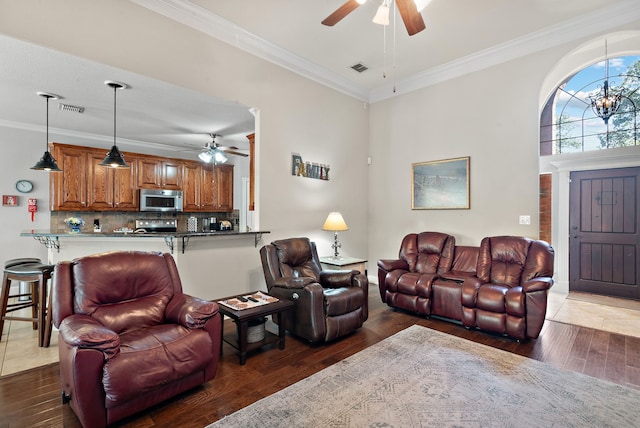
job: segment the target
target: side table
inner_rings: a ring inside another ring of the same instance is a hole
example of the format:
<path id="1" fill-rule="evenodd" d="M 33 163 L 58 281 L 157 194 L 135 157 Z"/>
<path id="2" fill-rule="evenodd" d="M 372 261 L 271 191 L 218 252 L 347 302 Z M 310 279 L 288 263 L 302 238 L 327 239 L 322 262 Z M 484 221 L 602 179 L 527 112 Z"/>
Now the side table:
<path id="1" fill-rule="evenodd" d="M 249 296 L 255 293 L 245 293 L 216 300 L 219 306 L 219 312 L 223 315 L 222 322 L 223 340 L 234 348 L 238 350 L 241 365 L 246 364 L 247 352 L 261 347 L 267 344 L 279 342 L 279 350 L 285 349 L 285 340 L 286 332 L 281 317 L 282 313 L 289 310 L 294 307 L 294 302 L 286 299 L 280 299 L 276 302 L 266 304 L 246 309 L 237 310 L 223 304 L 220 301 L 233 299 L 242 296 Z M 254 343 L 248 343 L 248 324 L 250 320 L 266 317 L 270 315 L 275 315 L 278 326 L 278 336 L 265 330 L 265 338 Z M 236 334 L 231 333 L 224 335 L 224 316 L 231 318 L 236 324 Z"/>
<path id="2" fill-rule="evenodd" d="M 366 269 L 365 264 L 368 260 L 364 259 L 349 257 L 345 257 L 337 259 L 330 257 L 319 257 L 323 269 L 344 270 L 357 270 L 362 274 L 366 275 Z"/>

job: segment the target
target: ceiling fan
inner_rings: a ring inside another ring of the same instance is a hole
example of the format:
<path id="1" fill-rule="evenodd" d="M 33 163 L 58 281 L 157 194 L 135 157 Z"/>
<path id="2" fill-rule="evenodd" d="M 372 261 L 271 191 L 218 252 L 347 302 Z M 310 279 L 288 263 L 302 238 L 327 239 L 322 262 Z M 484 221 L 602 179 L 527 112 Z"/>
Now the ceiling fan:
<path id="1" fill-rule="evenodd" d="M 216 142 L 216 138 L 222 136 L 214 133 L 209 133 L 212 140 L 211 142 L 207 142 L 204 147 L 198 155 L 201 160 L 208 163 L 214 162 L 219 163 L 224 163 L 227 161 L 226 154 L 235 155 L 246 157 L 249 155 L 238 151 L 238 147 L 234 146 L 223 146 Z"/>
<path id="2" fill-rule="evenodd" d="M 395 1 L 408 33 L 411 36 L 420 32 L 426 28 L 422 17 L 420 13 L 431 0 L 387 0 L 383 0 L 372 22 L 384 25 L 388 25 L 389 8 L 392 2 Z M 336 24 L 358 7 L 368 0 L 349 0 L 322 21 L 322 25 L 332 26 Z"/>

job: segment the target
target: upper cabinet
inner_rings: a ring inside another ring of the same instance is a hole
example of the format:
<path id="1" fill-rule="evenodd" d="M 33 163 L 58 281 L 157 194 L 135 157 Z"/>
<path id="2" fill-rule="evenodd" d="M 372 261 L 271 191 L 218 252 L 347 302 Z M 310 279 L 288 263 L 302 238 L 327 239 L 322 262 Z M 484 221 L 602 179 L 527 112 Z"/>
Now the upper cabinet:
<path id="1" fill-rule="evenodd" d="M 233 210 L 233 165 L 219 165 L 203 164 L 199 162 L 191 161 L 185 161 L 183 164 L 183 174 L 182 179 L 183 185 L 183 200 L 184 210 L 194 212 L 200 211 L 211 212 L 229 212 Z"/>
<path id="2" fill-rule="evenodd" d="M 105 150 L 74 146 L 54 144 L 51 151 L 63 171 L 59 173 L 51 173 L 51 210 L 73 211 L 92 210 L 98 211 L 111 209 L 124 210 L 138 210 L 136 189 L 134 185 L 136 166 L 135 160 L 127 159 L 130 169 L 113 169 L 100 166 L 105 154 Z"/>
<path id="3" fill-rule="evenodd" d="M 82 210 L 87 209 L 87 151 L 83 148 L 72 146 L 60 145 L 54 144 L 51 149 L 52 154 L 63 171 L 58 173 L 50 173 L 51 180 L 50 185 L 51 193 L 50 198 L 51 210 Z"/>
<path id="4" fill-rule="evenodd" d="M 138 169 L 137 174 L 137 184 L 138 188 L 146 188 L 165 189 L 180 190 L 182 187 L 182 169 L 183 167 L 181 163 L 173 160 L 166 160 L 150 156 L 140 157 L 137 162 Z"/>
<path id="5" fill-rule="evenodd" d="M 213 186 L 215 199 L 214 204 L 214 211 L 225 212 L 229 212 L 233 211 L 233 165 L 216 165 L 213 170 Z"/>
<path id="6" fill-rule="evenodd" d="M 187 160 L 179 160 L 125 152 L 125 159 L 130 168 L 122 169 L 114 169 L 98 165 L 104 159 L 105 150 L 54 143 L 51 146 L 51 151 L 63 172 L 50 174 L 51 193 L 50 198 L 52 211 L 138 211 L 138 194 L 140 188 L 149 188 L 183 190 L 184 212 L 231 212 L 233 208 L 233 165 L 214 165 Z"/>

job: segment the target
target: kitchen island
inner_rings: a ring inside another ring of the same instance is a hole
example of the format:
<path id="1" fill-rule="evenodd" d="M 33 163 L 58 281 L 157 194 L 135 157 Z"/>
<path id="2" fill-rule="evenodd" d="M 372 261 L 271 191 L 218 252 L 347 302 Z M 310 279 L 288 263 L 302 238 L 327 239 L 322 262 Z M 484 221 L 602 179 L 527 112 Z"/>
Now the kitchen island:
<path id="1" fill-rule="evenodd" d="M 89 232 L 71 233 L 66 231 L 40 230 L 22 231 L 21 236 L 36 239 L 48 248 L 48 263 L 54 264 L 60 261 L 108 251 L 147 251 L 168 252 L 172 254 L 178 267 L 185 292 L 206 299 L 213 299 L 263 288 L 264 279 L 261 271 L 260 256 L 257 248 L 263 234 L 271 233 L 267 231 L 254 231 L 170 232 L 144 233 L 122 232 L 100 233 Z"/>

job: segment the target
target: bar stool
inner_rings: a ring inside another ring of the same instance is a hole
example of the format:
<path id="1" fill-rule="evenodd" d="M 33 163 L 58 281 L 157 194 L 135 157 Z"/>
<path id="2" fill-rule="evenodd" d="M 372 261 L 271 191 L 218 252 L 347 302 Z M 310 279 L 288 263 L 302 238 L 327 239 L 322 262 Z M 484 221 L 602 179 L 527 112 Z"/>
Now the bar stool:
<path id="1" fill-rule="evenodd" d="M 29 321 L 33 323 L 34 329 L 38 329 L 38 346 L 43 347 L 48 347 L 50 343 L 51 331 L 51 317 L 47 315 L 47 283 L 53 272 L 54 266 L 42 264 L 40 259 L 34 258 L 21 258 L 7 261 L 5 265 L 2 286 L 0 293 L 0 335 L 4 326 L 4 320 Z M 18 281 L 30 283 L 32 293 L 26 293 L 10 295 L 11 281 Z M 28 307 L 32 307 L 32 317 L 12 316 L 6 314 Z M 30 300 L 13 303 L 9 303 L 9 298 L 16 298 L 30 296 Z"/>

